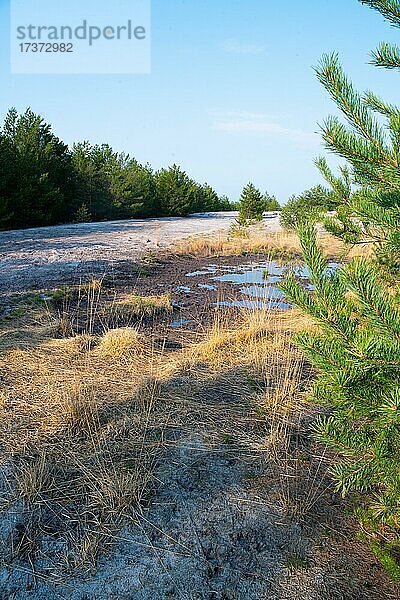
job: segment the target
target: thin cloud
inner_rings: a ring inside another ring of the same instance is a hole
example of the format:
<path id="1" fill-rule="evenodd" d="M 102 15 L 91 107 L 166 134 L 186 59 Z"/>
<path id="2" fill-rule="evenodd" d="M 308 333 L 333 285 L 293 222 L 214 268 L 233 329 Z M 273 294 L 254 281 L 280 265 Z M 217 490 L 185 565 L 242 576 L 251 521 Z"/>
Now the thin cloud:
<path id="1" fill-rule="evenodd" d="M 250 134 L 264 136 L 286 137 L 290 140 L 309 144 L 318 142 L 319 138 L 317 134 L 287 127 L 280 124 L 270 115 L 262 113 L 238 112 L 233 111 L 225 113 L 214 112 L 211 113 L 214 121 L 213 126 L 215 130 L 233 134 Z"/>
<path id="2" fill-rule="evenodd" d="M 223 50 L 228 54 L 245 55 L 258 55 L 265 54 L 265 47 L 254 43 L 249 43 L 232 40 L 226 40 L 222 45 Z"/>

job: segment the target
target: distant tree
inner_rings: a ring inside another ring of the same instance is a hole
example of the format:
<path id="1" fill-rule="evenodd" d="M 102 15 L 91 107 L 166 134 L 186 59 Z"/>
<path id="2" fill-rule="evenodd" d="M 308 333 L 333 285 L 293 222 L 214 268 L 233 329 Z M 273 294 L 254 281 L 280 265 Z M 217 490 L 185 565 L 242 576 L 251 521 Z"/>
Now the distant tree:
<path id="1" fill-rule="evenodd" d="M 181 168 L 174 164 L 174 165 L 166 169 L 162 169 L 155 174 L 156 180 L 157 190 L 160 197 L 162 214 L 169 216 L 185 216 L 198 208 L 198 189 L 195 183 Z"/>
<path id="2" fill-rule="evenodd" d="M 219 206 L 219 199 L 218 195 L 214 189 L 210 185 L 206 183 L 202 187 L 204 195 L 204 211 L 214 211 L 218 210 Z"/>
<path id="3" fill-rule="evenodd" d="M 6 175 L 1 187 L 2 207 L 2 222 L 14 227 L 48 225 L 65 221 L 74 211 L 74 172 L 68 147 L 52 133 L 51 126 L 44 121 L 42 117 L 28 109 L 20 116 L 15 109 L 9 109 L 0 136 L 1 160 L 7 162 Z M 14 162 L 10 164 L 10 156 Z"/>
<path id="4" fill-rule="evenodd" d="M 196 190 L 195 194 L 195 198 L 193 208 L 191 212 L 211 212 L 219 210 L 219 198 L 217 192 L 208 184 L 206 183 L 202 185 L 195 184 Z"/>
<path id="5" fill-rule="evenodd" d="M 22 216 L 18 214 L 20 207 L 16 205 L 16 194 L 18 187 L 18 176 L 17 149 L 10 139 L 0 134 L 0 171 L 1 175 L 0 180 L 0 229 L 5 228 L 12 227 L 16 225 Z"/>
<path id="6" fill-rule="evenodd" d="M 177 165 L 156 172 L 148 165 L 143 165 L 124 152 L 117 152 L 108 144 L 92 145 L 87 141 L 74 144 L 72 151 L 52 133 L 51 128 L 42 118 L 29 110 L 20 116 L 14 108 L 7 115 L 0 133 L 0 228 L 39 226 L 68 222 L 76 222 L 169 215 L 184 216 L 192 212 L 228 210 L 233 208 L 228 199 L 220 197 L 209 184 L 200 184 L 193 180 Z"/>
<path id="7" fill-rule="evenodd" d="M 228 197 L 226 195 L 222 195 L 224 196 L 219 197 L 218 208 L 219 211 L 234 211 L 238 210 L 239 203 L 230 201 Z"/>
<path id="8" fill-rule="evenodd" d="M 262 220 L 263 213 L 265 209 L 265 199 L 257 188 L 252 183 L 248 183 L 244 188 L 241 195 L 239 205 L 239 211 L 238 222 L 242 225 L 248 224 L 249 222 Z"/>
<path id="9" fill-rule="evenodd" d="M 91 222 L 92 220 L 92 216 L 86 204 L 82 203 L 77 210 L 73 219 L 75 223 L 84 223 Z"/>
<path id="10" fill-rule="evenodd" d="M 160 213 L 160 203 L 156 184 L 153 173 L 150 167 L 140 165 L 135 159 L 131 159 L 122 155 L 118 155 L 117 160 L 110 174 L 110 188 L 113 198 L 113 205 L 117 212 L 118 218 L 146 217 L 155 216 Z"/>
<path id="11" fill-rule="evenodd" d="M 148 165 L 141 165 L 132 158 L 126 171 L 127 175 L 126 181 L 127 187 L 126 198 L 129 203 L 130 216 L 145 217 L 159 216 L 161 213 L 161 199 L 157 187 L 156 179 L 152 168 Z"/>
<path id="12" fill-rule="evenodd" d="M 266 191 L 264 195 L 265 208 L 263 209 L 266 211 L 280 211 L 281 207 L 275 196 L 272 196 Z"/>
<path id="13" fill-rule="evenodd" d="M 73 153 L 73 163 L 75 167 L 79 183 L 79 197 L 85 204 L 95 219 L 145 217 L 159 215 L 161 208 L 154 173 L 150 167 L 141 165 L 134 159 L 124 153 L 117 153 L 107 144 L 91 146 L 87 141 L 74 145 Z"/>
<path id="14" fill-rule="evenodd" d="M 106 145 L 100 146 L 92 146 L 87 140 L 73 145 L 72 160 L 75 171 L 77 197 L 81 207 L 83 203 L 94 220 L 102 220 L 114 217 L 113 204 L 113 199 L 110 187 L 110 180 L 109 173 L 111 169 L 107 165 L 111 154 L 110 149 Z"/>
<path id="15" fill-rule="evenodd" d="M 322 186 L 318 185 L 297 196 L 292 196 L 282 208 L 280 214 L 280 221 L 283 227 L 290 229 L 294 229 L 301 224 L 308 222 L 314 223 L 323 219 L 325 213 L 330 210 L 334 209 L 336 205 L 332 197 L 332 193 Z"/>

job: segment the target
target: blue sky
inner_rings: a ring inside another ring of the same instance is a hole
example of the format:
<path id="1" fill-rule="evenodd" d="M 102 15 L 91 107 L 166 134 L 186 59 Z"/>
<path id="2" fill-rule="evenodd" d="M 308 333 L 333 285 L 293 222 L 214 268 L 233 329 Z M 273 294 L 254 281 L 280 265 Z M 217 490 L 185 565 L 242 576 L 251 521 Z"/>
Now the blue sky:
<path id="1" fill-rule="evenodd" d="M 1 35 L 0 72 L 0 115 L 2 119 L 10 105 L 22 111 L 28 106 L 52 123 L 55 133 L 68 143 L 85 139 L 94 143 L 109 142 L 116 150 L 125 150 L 142 162 L 148 162 L 157 168 L 176 162 L 199 181 L 208 181 L 221 194 L 237 199 L 242 187 L 250 180 L 263 190 L 267 189 L 282 201 L 320 181 L 312 160 L 324 150 L 320 144 L 317 123 L 336 111 L 334 105 L 316 79 L 312 69 L 324 52 L 339 51 L 343 66 L 359 89 L 372 89 L 395 103 L 399 96 L 399 77 L 395 72 L 381 71 L 367 64 L 370 51 L 382 40 L 397 41 L 397 31 L 386 23 L 381 16 L 354 0 L 334 0 L 273 2 L 269 0 L 152 0 L 152 69 L 149 75 L 10 75 L 8 40 L 9 1 L 0 0 Z M 109 6 L 110 20 L 118 20 L 118 2 L 99 0 Z"/>

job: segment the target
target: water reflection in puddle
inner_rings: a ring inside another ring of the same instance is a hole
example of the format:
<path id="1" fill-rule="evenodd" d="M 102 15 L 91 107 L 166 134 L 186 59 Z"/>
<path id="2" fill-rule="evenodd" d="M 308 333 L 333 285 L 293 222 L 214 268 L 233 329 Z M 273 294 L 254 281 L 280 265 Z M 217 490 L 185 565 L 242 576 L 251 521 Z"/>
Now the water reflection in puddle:
<path id="1" fill-rule="evenodd" d="M 213 280 L 235 284 L 252 283 L 256 284 L 275 283 L 281 280 L 285 273 L 282 269 L 282 273 L 276 273 L 277 269 L 276 268 L 272 269 L 266 265 L 265 267 L 259 268 L 249 268 L 246 270 L 237 270 L 220 275 L 211 277 Z"/>
<path id="2" fill-rule="evenodd" d="M 210 283 L 197 283 L 199 288 L 215 291 L 217 287 L 213 282 L 219 282 L 232 284 L 233 288 L 238 291 L 242 298 L 234 298 L 216 302 L 213 306 L 220 307 L 260 308 L 265 309 L 271 308 L 288 309 L 292 306 L 284 301 L 285 297 L 275 284 L 279 283 L 289 272 L 293 272 L 298 279 L 302 280 L 306 289 L 314 289 L 309 280 L 309 270 L 303 265 L 282 265 L 275 261 L 242 265 L 210 265 L 201 270 L 191 272 L 186 274 L 187 277 L 207 277 Z M 331 262 L 328 267 L 328 272 L 332 272 L 340 265 Z M 238 290 L 236 286 L 241 286 Z"/>
<path id="3" fill-rule="evenodd" d="M 194 322 L 192 319 L 189 319 L 179 318 L 172 321 L 171 326 L 175 328 L 178 327 L 182 327 L 182 326 L 190 324 Z"/>
<path id="4" fill-rule="evenodd" d="M 274 261 L 245 265 L 210 265 L 201 270 L 191 272 L 186 274 L 187 277 L 205 277 L 209 278 L 210 283 L 197 283 L 198 287 L 212 291 L 217 291 L 216 281 L 231 284 L 235 287 L 241 286 L 238 291 L 242 298 L 227 299 L 215 302 L 212 306 L 219 307 L 234 307 L 256 309 L 264 309 L 273 308 L 286 309 L 290 308 L 290 304 L 284 301 L 284 294 L 274 285 L 283 279 L 288 270 L 286 266 L 280 265 Z M 298 274 L 301 278 L 307 276 L 306 269 L 303 266 Z"/>
<path id="5" fill-rule="evenodd" d="M 282 291 L 277 288 L 278 287 L 265 285 L 264 286 L 258 285 L 254 285 L 252 286 L 240 288 L 240 292 L 244 295 L 262 299 L 266 298 L 268 300 L 279 300 L 285 297 Z"/>

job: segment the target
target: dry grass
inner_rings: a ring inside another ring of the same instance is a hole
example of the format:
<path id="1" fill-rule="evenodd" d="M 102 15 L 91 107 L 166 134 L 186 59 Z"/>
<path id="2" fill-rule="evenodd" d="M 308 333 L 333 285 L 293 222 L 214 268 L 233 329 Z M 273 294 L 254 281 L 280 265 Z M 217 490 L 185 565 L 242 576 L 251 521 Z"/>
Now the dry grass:
<path id="1" fill-rule="evenodd" d="M 170 432 L 201 427 L 211 446 L 233 438 L 248 452 L 267 453 L 279 464 L 282 492 L 278 500 L 286 507 L 296 499 L 286 483 L 295 472 L 299 476 L 298 459 L 294 461 L 289 441 L 299 409 L 305 377 L 303 359 L 291 340 L 294 332 L 312 325 L 297 312 L 240 311 L 234 322 L 219 316 L 210 330 L 181 350 L 167 353 L 158 350 L 152 340 L 133 327 L 107 329 L 103 335 L 93 335 L 94 311 L 104 312 L 99 298 L 100 288 L 90 288 L 88 308 L 90 327 L 85 334 L 62 337 L 54 326 L 54 314 L 46 307 L 32 307 L 31 314 L 21 317 L 28 326 L 13 337 L 15 324 L 9 322 L 2 332 L 4 342 L 0 359 L 2 386 L 0 401 L 0 444 L 3 449 L 3 462 L 12 472 L 6 506 L 23 504 L 30 528 L 26 533 L 32 555 L 39 551 L 35 541 L 41 530 L 47 530 L 47 520 L 57 519 L 57 540 L 63 539 L 68 549 L 68 564 L 73 567 L 94 564 L 98 553 L 124 521 L 140 521 L 143 505 L 156 486 L 154 467 L 172 442 Z M 145 298 L 128 296 L 125 304 L 141 314 L 170 309 L 170 298 L 165 296 Z M 254 442 L 251 431 L 258 424 L 268 430 L 267 437 Z M 238 398 L 239 405 L 233 409 L 220 399 L 231 395 Z M 15 539 L 10 543 L 17 555 L 24 546 Z M 59 556 L 55 571 L 67 560 Z"/>
<path id="2" fill-rule="evenodd" d="M 101 280 L 70 290 L 62 288 L 48 304 L 36 300 L 22 303 L 17 316 L 0 324 L 0 471 L 6 483 L 0 487 L 1 507 L 11 516 L 24 514 L 24 521 L 12 530 L 9 538 L 0 541 L 1 559 L 13 566 L 15 560 L 27 561 L 34 579 L 38 572 L 36 562 L 47 565 L 45 573 L 62 580 L 65 573 L 77 568 L 87 572 L 95 567 L 98 558 L 117 538 L 122 525 L 133 523 L 140 529 L 145 519 L 144 508 L 160 486 L 158 464 L 167 462 L 180 439 L 197 435 L 202 441 L 202 450 L 243 461 L 244 465 L 264 464 L 260 477 L 250 472 L 252 491 L 260 504 L 280 509 L 282 520 L 315 521 L 315 506 L 330 494 L 330 481 L 326 474 L 328 462 L 325 450 L 312 442 L 308 429 L 317 409 L 308 407 L 305 396 L 314 375 L 292 339 L 296 332 L 314 327 L 310 320 L 297 311 L 247 310 L 217 313 L 212 327 L 173 352 L 161 351 L 158 344 L 139 327 L 147 318 L 169 316 L 171 301 L 169 295 L 143 297 L 129 294 L 110 301 L 110 293 L 104 300 Z M 260 252 L 273 258 L 294 259 L 301 253 L 296 235 L 288 233 L 268 234 L 254 228 L 247 237 L 212 236 L 185 240 L 174 247 L 173 253 L 204 257 Z M 295 552 L 287 556 L 286 566 L 290 573 L 309 568 L 304 556 Z M 321 235 L 321 241 L 330 257 L 344 255 L 344 247 L 329 236 Z M 226 494 L 246 494 L 246 483 L 239 481 Z M 84 311 L 86 328 L 77 336 L 77 323 Z M 355 247 L 347 256 L 364 253 L 363 247 Z M 179 471 L 182 465 L 175 460 L 172 467 Z"/>
<path id="3" fill-rule="evenodd" d="M 97 349 L 98 353 L 101 355 L 113 357 L 116 359 L 120 359 L 126 355 L 142 353 L 145 347 L 144 339 L 137 329 L 130 327 L 122 327 L 124 328 L 111 329 L 106 332 L 101 339 Z"/>
<path id="4" fill-rule="evenodd" d="M 243 413 L 238 415 L 237 410 L 228 403 L 221 406 L 222 413 L 218 420 L 216 407 L 211 408 L 213 413 L 202 419 L 215 421 L 216 441 L 233 440 L 248 452 L 266 452 L 273 469 L 278 491 L 275 500 L 289 518 L 299 522 L 307 518 L 312 512 L 314 507 L 331 487 L 332 483 L 327 474 L 332 456 L 328 456 L 327 449 L 312 443 L 309 428 L 317 410 L 307 404 L 307 393 L 312 383 L 314 373 L 295 344 L 292 336 L 303 329 L 311 330 L 316 327 L 310 319 L 296 310 L 285 311 L 251 310 L 242 310 L 239 319 L 233 323 L 220 317 L 202 340 L 188 348 L 182 355 L 178 363 L 166 365 L 169 376 L 178 375 L 189 376 L 190 380 L 206 386 L 208 399 L 215 392 L 217 403 L 227 393 L 228 397 L 238 395 L 243 399 L 240 403 Z M 267 429 L 263 440 L 256 442 L 251 432 L 257 422 Z M 243 400 L 252 403 L 255 411 L 249 419 Z M 209 387 L 210 379 L 218 382 L 217 388 Z M 271 479 L 265 484 L 271 488 Z M 193 413 L 198 414 L 196 406 Z"/>
<path id="5" fill-rule="evenodd" d="M 88 334 L 59 339 L 53 325 L 54 317 L 43 307 L 39 323 L 38 310 L 35 306 L 35 318 L 17 338 L 13 337 L 14 323 L 9 323 L 2 333 L 4 342 L 0 360 L 2 383 L 0 402 L 0 442 L 3 452 L 2 465 L 14 472 L 6 505 L 11 506 L 23 502 L 25 514 L 32 514 L 32 523 L 43 522 L 39 527 L 46 527 L 46 520 L 52 515 L 58 519 L 58 535 L 68 540 L 75 561 L 78 565 L 98 547 L 95 532 L 99 535 L 118 526 L 122 518 L 135 519 L 144 498 L 153 484 L 152 478 L 153 464 L 163 442 L 161 433 L 168 422 L 169 409 L 159 398 L 160 389 L 152 374 L 163 359 L 134 328 L 107 330 L 101 337 Z M 41 324 L 48 318 L 47 327 Z M 18 542 L 11 547 L 20 548 Z M 28 538 L 35 538 L 31 531 Z M 31 335 L 36 328 L 37 336 Z"/>
<path id="6" fill-rule="evenodd" d="M 149 316 L 153 315 L 157 312 L 171 310 L 171 299 L 169 294 L 164 294 L 156 296 L 143 296 L 135 294 L 129 294 L 113 302 L 111 306 L 111 311 L 115 312 L 116 315 L 125 317 L 127 316 L 138 317 Z"/>
<path id="7" fill-rule="evenodd" d="M 309 320 L 297 311 L 283 312 L 277 312 L 265 310 L 247 310 L 239 311 L 239 318 L 233 321 L 227 317 L 220 317 L 216 319 L 213 325 L 202 340 L 187 350 L 184 360 L 189 364 L 204 363 L 217 369 L 229 369 L 237 364 L 250 365 L 255 369 L 261 369 L 264 373 L 267 368 L 272 355 L 281 353 L 284 349 L 295 350 L 291 340 L 293 333 L 300 330 L 305 324 L 309 324 Z"/>
<path id="8" fill-rule="evenodd" d="M 250 235 L 242 236 L 233 236 L 228 233 L 221 233 L 218 235 L 200 236 L 184 239 L 174 244 L 170 250 L 171 254 L 182 256 L 203 257 L 226 256 L 241 255 L 250 253 L 259 254 L 264 254 L 277 256 L 286 256 L 290 258 L 301 254 L 297 236 L 292 233 L 281 232 L 275 233 L 268 233 L 258 226 L 252 226 Z"/>
<path id="9" fill-rule="evenodd" d="M 40 499 L 45 492 L 51 485 L 51 477 L 45 455 L 41 454 L 32 462 L 19 465 L 16 470 L 16 488 L 19 495 L 26 503 L 31 504 Z"/>
<path id="10" fill-rule="evenodd" d="M 222 232 L 216 235 L 204 236 L 197 236 L 181 240 L 171 247 L 170 254 L 180 256 L 205 257 L 230 256 L 252 254 L 263 254 L 268 256 L 272 259 L 292 260 L 301 257 L 301 250 L 298 236 L 295 232 L 284 230 L 273 232 L 267 231 L 264 224 L 258 224 L 250 227 L 241 235 Z M 371 251 L 370 245 L 345 246 L 340 240 L 329 234 L 319 231 L 319 241 L 326 254 L 330 257 L 342 258 L 369 255 Z"/>

